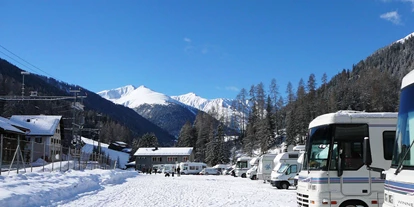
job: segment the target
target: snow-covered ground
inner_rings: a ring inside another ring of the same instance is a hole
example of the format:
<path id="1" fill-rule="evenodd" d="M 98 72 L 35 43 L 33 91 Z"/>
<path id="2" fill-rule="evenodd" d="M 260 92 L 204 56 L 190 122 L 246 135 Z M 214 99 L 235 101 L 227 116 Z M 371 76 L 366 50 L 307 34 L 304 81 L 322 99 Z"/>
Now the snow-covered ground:
<path id="1" fill-rule="evenodd" d="M 8 176 L 0 176 L 0 206 L 80 206 L 84 207 L 91 206 L 171 206 L 254 206 L 279 206 L 283 207 L 296 206 L 296 190 L 278 190 L 263 182 L 229 176 L 216 176 L 186 175 L 171 177 L 166 177 L 161 174 L 153 175 L 140 174 L 135 171 L 119 170 L 96 170 L 57 172 L 15 174 Z"/>

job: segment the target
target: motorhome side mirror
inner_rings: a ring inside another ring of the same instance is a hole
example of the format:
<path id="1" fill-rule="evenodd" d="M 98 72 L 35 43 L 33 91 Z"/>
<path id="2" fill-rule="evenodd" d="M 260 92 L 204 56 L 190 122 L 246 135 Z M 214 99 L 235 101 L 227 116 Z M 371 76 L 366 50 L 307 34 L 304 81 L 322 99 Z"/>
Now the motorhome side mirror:
<path id="1" fill-rule="evenodd" d="M 363 159 L 364 165 L 369 166 L 372 164 L 372 158 L 371 154 L 369 138 L 367 137 L 365 137 L 363 143 Z"/>

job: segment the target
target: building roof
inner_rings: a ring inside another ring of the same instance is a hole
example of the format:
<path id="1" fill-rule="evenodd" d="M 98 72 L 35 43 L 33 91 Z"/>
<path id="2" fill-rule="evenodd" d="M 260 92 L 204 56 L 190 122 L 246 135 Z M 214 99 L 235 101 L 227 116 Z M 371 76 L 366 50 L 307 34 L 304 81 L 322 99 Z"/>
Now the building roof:
<path id="1" fill-rule="evenodd" d="M 27 135 L 53 136 L 55 133 L 55 131 L 59 125 L 60 119 L 61 121 L 62 116 L 48 115 L 14 115 L 9 119 L 14 123 L 16 123 L 24 127 L 29 129 L 30 131 Z"/>
<path id="2" fill-rule="evenodd" d="M 2 117 L 0 117 L 0 128 L 4 130 L 4 131 L 20 134 L 25 134 L 25 132 L 19 129 L 12 125 L 11 121 L 9 119 Z"/>
<path id="3" fill-rule="evenodd" d="M 139 148 L 134 154 L 134 156 L 146 156 L 161 155 L 165 156 L 166 155 L 184 155 L 190 156 L 193 150 L 193 148 L 191 147 L 160 147 L 155 150 L 157 148 L 151 147 L 153 148 Z"/>

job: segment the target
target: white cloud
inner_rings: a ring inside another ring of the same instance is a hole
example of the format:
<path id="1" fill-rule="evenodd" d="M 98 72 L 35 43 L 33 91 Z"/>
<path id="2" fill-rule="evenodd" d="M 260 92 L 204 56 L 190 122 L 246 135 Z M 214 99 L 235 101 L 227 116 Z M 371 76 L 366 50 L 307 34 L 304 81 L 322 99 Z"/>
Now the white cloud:
<path id="1" fill-rule="evenodd" d="M 189 38 L 185 37 L 184 40 L 186 42 L 191 43 L 193 41 Z"/>
<path id="2" fill-rule="evenodd" d="M 380 15 L 380 18 L 384 19 L 393 23 L 394 24 L 398 25 L 401 24 L 401 17 L 398 13 L 397 11 L 390 11 L 392 12 L 388 12 Z"/>
<path id="3" fill-rule="evenodd" d="M 234 86 L 226 86 L 225 89 L 231 91 L 237 91 L 235 92 L 240 91 L 240 89 Z"/>

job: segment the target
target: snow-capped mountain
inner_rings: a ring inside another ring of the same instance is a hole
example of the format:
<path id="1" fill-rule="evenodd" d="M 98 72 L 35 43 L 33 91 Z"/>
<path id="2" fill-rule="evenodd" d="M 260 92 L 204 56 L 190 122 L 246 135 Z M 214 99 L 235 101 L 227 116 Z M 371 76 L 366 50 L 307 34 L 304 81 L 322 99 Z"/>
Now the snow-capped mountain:
<path id="1" fill-rule="evenodd" d="M 414 36 L 414 33 L 412 33 L 403 38 L 394 42 L 395 43 L 404 43 L 408 38 L 409 40 L 409 38 Z"/>
<path id="2" fill-rule="evenodd" d="M 98 93 L 100 96 L 117 104 L 123 105 L 130 108 L 136 108 L 144 104 L 148 104 L 151 105 L 156 104 L 163 105 L 167 105 L 171 103 L 180 104 L 184 104 L 191 107 L 190 109 L 194 108 L 203 111 L 207 113 L 214 111 L 218 117 L 223 116 L 230 116 L 232 112 L 231 106 L 232 100 L 220 98 L 209 100 L 196 95 L 195 93 L 188 93 L 183 95 L 175 96 L 168 96 L 164 94 L 154 91 L 142 85 L 138 87 L 134 87 L 133 85 L 126 85 L 128 86 L 120 87 L 115 89 L 105 90 Z"/>
<path id="3" fill-rule="evenodd" d="M 105 90 L 98 93 L 100 96 L 117 104 L 123 105 L 130 108 L 135 108 L 141 105 L 146 104 L 153 104 L 166 105 L 169 103 L 177 103 L 179 102 L 166 95 L 158 92 L 153 91 L 143 85 L 142 85 L 137 88 L 132 85 L 128 85 L 126 86 L 109 90 Z"/>
<path id="4" fill-rule="evenodd" d="M 227 116 L 231 115 L 232 111 L 233 111 L 231 107 L 232 101 L 233 100 L 220 98 L 209 100 L 206 99 L 196 95 L 195 93 L 188 93 L 183 95 L 177 96 L 172 96 L 171 98 L 190 106 L 205 112 L 208 113 L 212 112 L 213 110 L 218 114 L 216 115 L 221 116 L 226 115 Z"/>
<path id="5" fill-rule="evenodd" d="M 130 85 L 110 90 L 101 91 L 97 93 L 102 97 L 115 103 L 134 109 L 139 114 L 158 126 L 169 132 L 171 134 L 177 137 L 183 125 L 188 121 L 193 122 L 199 110 L 211 114 L 217 119 L 224 118 L 222 122 L 230 123 L 231 117 L 234 113 L 231 107 L 232 100 L 219 98 L 218 99 L 208 100 L 198 96 L 194 93 L 190 93 L 178 96 L 169 96 L 152 90 L 144 86 L 136 87 Z"/>

